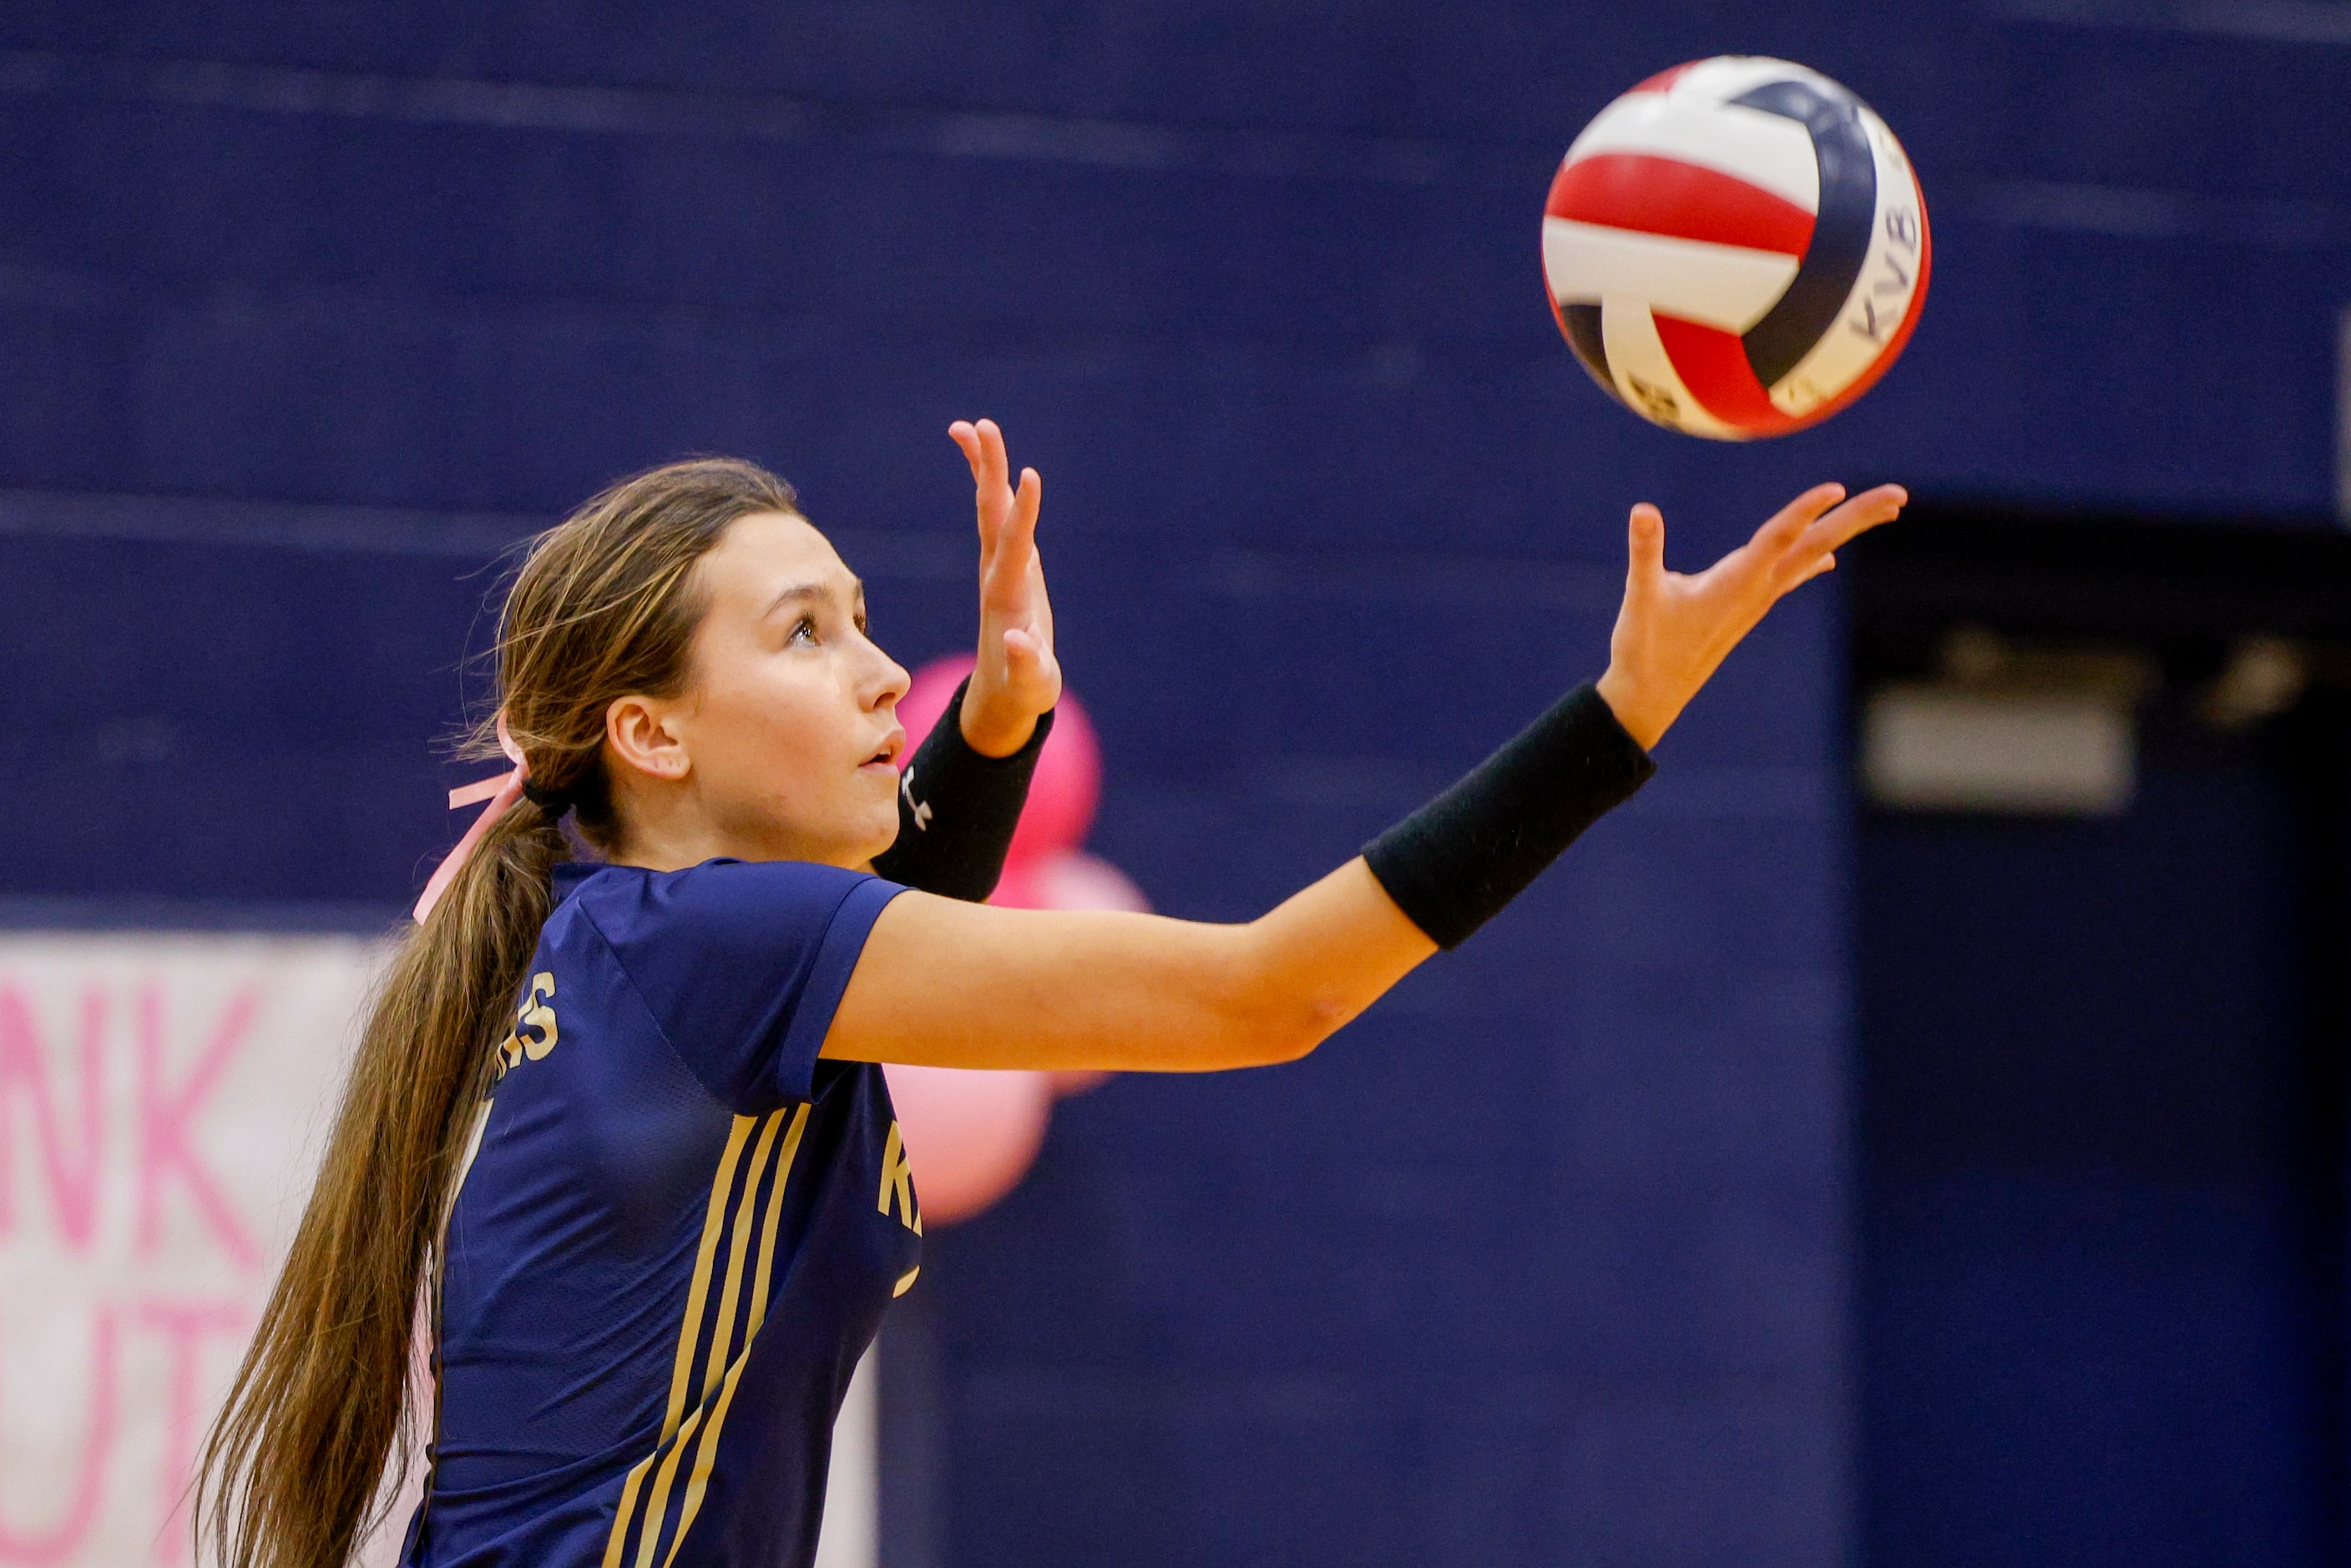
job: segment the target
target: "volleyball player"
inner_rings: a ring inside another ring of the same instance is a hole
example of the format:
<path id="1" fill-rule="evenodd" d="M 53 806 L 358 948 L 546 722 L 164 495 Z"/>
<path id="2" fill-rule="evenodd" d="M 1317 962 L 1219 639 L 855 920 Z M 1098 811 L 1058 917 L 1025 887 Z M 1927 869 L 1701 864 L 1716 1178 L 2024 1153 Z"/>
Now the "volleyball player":
<path id="1" fill-rule="evenodd" d="M 1901 490 L 1812 489 L 1705 573 L 1667 573 L 1656 509 L 1633 509 L 1628 578 L 1607 669 L 1354 859 L 1252 923 L 1225 926 L 1128 914 L 1000 910 L 906 889 L 865 871 L 901 831 L 895 708 L 907 677 L 867 636 L 862 587 L 777 481 L 745 465 L 705 462 L 659 469 L 611 489 L 535 543 L 500 622 L 500 697 L 528 791 L 487 830 L 399 956 L 368 1023 L 317 1187 L 205 1460 L 206 1514 L 224 1559 L 243 1568 L 340 1568 L 377 1499 L 410 1390 L 410 1334 L 430 1266 L 440 1277 L 433 1469 L 403 1555 L 414 1567 L 807 1565 L 815 1549 L 832 1421 L 854 1364 L 919 1268 L 921 1209 L 878 1062 L 994 1068 L 1213 1071 L 1300 1058 L 1434 952 L 1462 941 L 1653 770 L 1647 750 L 1770 605 L 1905 504 Z M 989 593 L 982 650 L 1034 701 L 1058 681 L 1034 538 L 1041 486 L 1031 469 L 1013 486 L 999 432 L 986 422 L 954 428 L 974 473 Z M 565 812 L 603 859 L 559 865 Z M 1026 742 L 1016 716 L 984 750 Z"/>

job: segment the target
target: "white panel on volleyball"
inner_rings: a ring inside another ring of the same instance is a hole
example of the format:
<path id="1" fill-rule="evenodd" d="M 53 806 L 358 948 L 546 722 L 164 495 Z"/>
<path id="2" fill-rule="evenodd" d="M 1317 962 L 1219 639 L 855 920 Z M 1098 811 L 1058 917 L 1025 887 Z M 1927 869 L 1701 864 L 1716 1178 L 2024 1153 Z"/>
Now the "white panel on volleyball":
<path id="1" fill-rule="evenodd" d="M 1674 80 L 1670 95 L 1723 101 L 1740 96 L 1758 87 L 1778 81 L 1800 81 L 1810 85 L 1827 98 L 1848 100 L 1853 95 L 1836 81 L 1796 62 L 1764 56 L 1720 56 L 1703 61 Z"/>
<path id="2" fill-rule="evenodd" d="M 1727 105 L 1717 96 L 1686 97 L 1678 81 L 1672 94 L 1627 94 L 1606 108 L 1571 145 L 1565 162 L 1605 152 L 1635 153 L 1671 159 L 1721 172 L 1780 196 L 1812 214 L 1820 206 L 1818 161 L 1808 129 L 1798 121 L 1760 110 Z M 1758 80 L 1783 78 L 1784 69 L 1776 76 L 1758 76 Z M 1723 117 L 1735 116 L 1733 134 Z"/>
<path id="3" fill-rule="evenodd" d="M 1787 375 L 1769 392 L 1774 404 L 1799 416 L 1845 391 L 1886 352 L 1910 309 L 1919 286 L 1926 246 L 1926 219 L 1917 179 L 1896 139 L 1877 115 L 1864 108 L 1859 116 L 1874 154 L 1876 199 L 1869 252 L 1837 320 Z"/>
<path id="4" fill-rule="evenodd" d="M 1648 234 L 1546 215 L 1543 224 L 1543 267 L 1555 298 L 1562 304 L 1636 293 L 1666 314 L 1737 333 L 1748 331 L 1780 299 L 1797 272 L 1799 259 L 1779 253 Z"/>
<path id="5" fill-rule="evenodd" d="M 1719 439 L 1744 440 L 1747 434 L 1721 423 L 1708 413 L 1681 381 L 1659 338 L 1649 305 L 1639 296 L 1604 297 L 1601 306 L 1603 341 L 1610 372 L 1622 400 L 1652 421 L 1695 434 Z"/>

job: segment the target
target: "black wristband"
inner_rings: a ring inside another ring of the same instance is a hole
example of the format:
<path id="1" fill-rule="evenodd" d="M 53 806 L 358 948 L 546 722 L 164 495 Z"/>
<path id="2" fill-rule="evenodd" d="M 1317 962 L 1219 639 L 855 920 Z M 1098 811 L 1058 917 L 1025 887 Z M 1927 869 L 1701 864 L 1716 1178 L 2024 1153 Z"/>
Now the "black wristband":
<path id="1" fill-rule="evenodd" d="M 1039 756 L 1053 724 L 1051 711 L 1039 716 L 1033 734 L 1019 750 L 999 759 L 981 756 L 963 738 L 959 716 L 969 682 L 965 680 L 902 774 L 899 796 L 900 830 L 896 841 L 872 862 L 877 874 L 912 888 L 971 902 L 983 902 L 998 884 Z"/>
<path id="2" fill-rule="evenodd" d="M 1656 770 L 1648 754 L 1626 733 L 1592 685 L 1578 686 L 1456 784 L 1366 846 L 1363 854 L 1376 878 L 1405 915 L 1440 947 L 1453 948 L 1507 904 L 1597 819 L 1632 795 Z"/>

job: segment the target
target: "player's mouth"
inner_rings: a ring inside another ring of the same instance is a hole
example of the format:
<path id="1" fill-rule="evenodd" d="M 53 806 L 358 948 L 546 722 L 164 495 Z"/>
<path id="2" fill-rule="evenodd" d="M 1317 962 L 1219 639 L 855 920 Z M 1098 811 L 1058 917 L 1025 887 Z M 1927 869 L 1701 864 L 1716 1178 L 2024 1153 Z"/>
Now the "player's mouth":
<path id="1" fill-rule="evenodd" d="M 894 774 L 897 761 L 906 744 L 906 735 L 902 727 L 893 731 L 880 748 L 861 765 L 861 770 L 875 769 Z"/>

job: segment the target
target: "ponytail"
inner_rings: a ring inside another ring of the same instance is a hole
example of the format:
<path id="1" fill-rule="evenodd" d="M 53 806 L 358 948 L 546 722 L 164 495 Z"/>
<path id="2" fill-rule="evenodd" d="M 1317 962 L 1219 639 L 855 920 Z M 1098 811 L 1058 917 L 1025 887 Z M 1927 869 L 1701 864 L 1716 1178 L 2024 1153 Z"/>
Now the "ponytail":
<path id="1" fill-rule="evenodd" d="M 558 825 L 527 800 L 502 817 L 463 868 L 428 921 L 409 936 L 394 957 L 364 1030 L 311 1197 L 256 1334 L 202 1456 L 198 1533 L 235 1568 L 341 1568 L 407 1478 L 417 1431 L 413 1332 L 426 1275 L 509 1010 L 549 909 L 549 872 L 566 851 Z"/>
<path id="2" fill-rule="evenodd" d="M 692 568 L 737 517 L 798 508 L 789 486 L 748 463 L 701 460 L 669 465 L 615 486 L 535 542 L 510 590 L 499 624 L 501 706 L 536 787 L 496 821 L 392 959 L 366 1022 L 312 1194 L 249 1349 L 204 1448 L 195 1487 L 199 1560 L 208 1547 L 227 1568 L 343 1568 L 408 1478 L 420 1421 L 414 1329 L 476 1120 L 526 971 L 551 908 L 550 871 L 568 852 L 559 816 L 568 809 L 589 841 L 609 850 L 620 831 L 601 757 L 605 708 L 622 694 L 673 695 L 685 687 L 699 605 L 691 590 Z M 486 726 L 468 749 L 496 756 Z"/>

